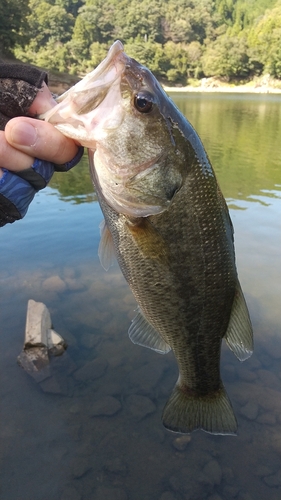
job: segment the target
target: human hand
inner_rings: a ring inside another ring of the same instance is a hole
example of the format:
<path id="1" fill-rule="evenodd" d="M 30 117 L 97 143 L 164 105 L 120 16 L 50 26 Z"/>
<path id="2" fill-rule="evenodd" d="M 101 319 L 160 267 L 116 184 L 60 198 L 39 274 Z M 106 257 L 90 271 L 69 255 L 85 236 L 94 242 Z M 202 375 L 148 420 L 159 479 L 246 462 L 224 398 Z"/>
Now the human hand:
<path id="1" fill-rule="evenodd" d="M 23 217 L 26 213 L 29 205 L 38 190 L 44 188 L 52 176 L 55 170 L 67 171 L 79 162 L 83 153 L 83 148 L 77 144 L 72 139 L 64 137 L 52 124 L 32 118 L 52 108 L 56 103 L 44 81 L 28 111 L 28 116 L 22 116 L 13 118 L 8 121 L 4 131 L 0 131 L 0 226 L 13 222 Z"/>
<path id="2" fill-rule="evenodd" d="M 66 137 L 49 123 L 27 117 L 17 117 L 10 120 L 6 125 L 5 132 L 0 131 L 0 167 L 16 172 L 22 171 L 32 166 L 36 158 L 57 164 L 63 164 L 69 162 L 74 158 L 78 151 L 78 145 L 71 139 Z M 53 107 L 56 103 L 51 94 L 47 86 L 44 81 L 42 89 L 38 93 L 28 112 L 29 116 L 35 116 L 45 112 Z M 0 168 L 0 178 L 4 171 Z"/>

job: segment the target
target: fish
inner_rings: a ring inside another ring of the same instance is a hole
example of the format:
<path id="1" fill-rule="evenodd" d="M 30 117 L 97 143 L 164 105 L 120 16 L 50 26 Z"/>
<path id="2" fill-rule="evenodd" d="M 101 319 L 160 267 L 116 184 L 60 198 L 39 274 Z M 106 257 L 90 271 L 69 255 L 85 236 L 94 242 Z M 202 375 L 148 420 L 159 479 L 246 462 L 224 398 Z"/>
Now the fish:
<path id="1" fill-rule="evenodd" d="M 233 435 L 237 434 L 237 420 L 220 375 L 221 344 L 223 339 L 240 361 L 246 360 L 253 352 L 253 333 L 249 313 L 237 274 L 235 259 L 233 228 L 228 209 L 206 151 L 196 131 L 175 105 L 150 70 L 127 55 L 121 42 L 116 40 L 100 65 L 60 97 L 56 106 L 42 117 L 65 134 L 88 148 L 91 175 L 104 217 L 101 232 L 99 255 L 103 268 L 108 269 L 115 253 L 122 272 L 138 304 L 137 310 L 128 332 L 132 342 L 163 354 L 173 351 L 179 370 L 179 376 L 163 411 L 162 420 L 165 427 L 173 432 L 188 433 L 198 429 L 214 434 Z"/>

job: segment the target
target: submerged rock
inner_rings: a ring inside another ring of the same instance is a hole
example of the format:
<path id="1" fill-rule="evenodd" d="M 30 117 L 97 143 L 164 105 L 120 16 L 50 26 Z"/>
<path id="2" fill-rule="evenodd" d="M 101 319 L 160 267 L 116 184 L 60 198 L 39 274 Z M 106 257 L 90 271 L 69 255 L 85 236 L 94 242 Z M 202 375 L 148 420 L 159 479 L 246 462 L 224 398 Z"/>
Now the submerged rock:
<path id="1" fill-rule="evenodd" d="M 184 436 L 180 436 L 174 439 L 173 443 L 172 443 L 174 448 L 179 451 L 184 451 L 190 442 L 191 440 L 191 436 L 189 435 L 182 435 Z"/>
<path id="2" fill-rule="evenodd" d="M 38 382 L 50 376 L 49 360 L 48 351 L 47 347 L 35 347 L 27 349 L 23 349 L 17 359 L 19 365 L 30 375 Z"/>
<path id="3" fill-rule="evenodd" d="M 259 423 L 273 426 L 276 425 L 276 418 L 275 414 L 268 412 L 262 414 L 257 418 L 257 422 L 259 422 Z"/>
<path id="4" fill-rule="evenodd" d="M 40 382 L 40 386 L 43 391 L 47 393 L 55 394 L 60 395 L 69 395 L 69 389 L 67 381 L 67 378 L 63 377 L 60 377 L 52 375 L 52 376 Z"/>
<path id="5" fill-rule="evenodd" d="M 44 280 L 42 284 L 43 289 L 47 291 L 56 292 L 63 292 L 66 290 L 67 286 L 63 280 L 57 275 L 56 276 L 52 276 Z"/>
<path id="6" fill-rule="evenodd" d="M 214 485 L 220 485 L 220 484 L 222 480 L 222 471 L 218 461 L 213 459 L 208 462 L 205 466 L 203 470 L 203 473 L 209 478 L 211 483 Z"/>
<path id="7" fill-rule="evenodd" d="M 48 352 L 53 356 L 59 356 L 64 353 L 65 350 L 67 346 L 65 341 L 55 330 L 51 329 L 50 328 L 47 332 L 47 342 Z"/>
<path id="8" fill-rule="evenodd" d="M 155 412 L 156 411 L 156 407 L 154 403 L 147 397 L 139 395 L 131 395 L 127 398 L 126 402 L 130 411 L 134 418 L 138 420 L 142 420 L 144 418 L 148 415 Z"/>
<path id="9" fill-rule="evenodd" d="M 64 490 L 60 500 L 81 500 L 82 497 L 81 496 L 74 486 L 67 486 Z"/>
<path id="10" fill-rule="evenodd" d="M 107 472 L 118 475 L 125 476 L 127 475 L 128 469 L 127 464 L 121 459 L 117 457 L 117 458 L 109 460 L 105 463 L 104 468 Z"/>
<path id="11" fill-rule="evenodd" d="M 112 416 L 116 414 L 121 408 L 122 407 L 120 402 L 115 398 L 111 396 L 105 396 L 93 403 L 91 407 L 90 414 L 92 416 Z"/>
<path id="12" fill-rule="evenodd" d="M 90 460 L 83 458 L 79 457 L 73 462 L 72 467 L 72 473 L 73 477 L 77 479 L 81 478 L 87 474 L 92 468 L 92 464 Z"/>
<path id="13" fill-rule="evenodd" d="M 93 499 L 98 500 L 127 500 L 128 498 L 127 494 L 126 494 L 125 490 L 124 490 L 120 488 L 111 488 L 113 489 L 103 486 L 99 486 L 95 491 L 93 497 Z"/>
<path id="14" fill-rule="evenodd" d="M 67 346 L 63 338 L 56 332 L 52 328 L 52 324 L 50 314 L 45 304 L 29 299 L 27 309 L 25 336 L 23 349 L 18 358 L 18 363 L 26 372 L 38 381 L 40 381 L 50 376 L 49 363 L 49 355 L 57 356 L 63 354 Z"/>
<path id="15" fill-rule="evenodd" d="M 155 362 L 148 363 L 135 370 L 130 373 L 129 382 L 132 387 L 137 387 L 138 391 L 148 395 L 152 393 L 154 387 L 158 385 L 164 374 L 167 368 L 166 360 L 159 359 L 159 361 L 156 365 Z"/>
<path id="16" fill-rule="evenodd" d="M 258 404 L 253 401 L 249 401 L 247 404 L 240 409 L 240 413 L 244 416 L 249 420 L 255 420 L 257 417 L 259 412 L 259 408 Z"/>
<path id="17" fill-rule="evenodd" d="M 81 335 L 80 341 L 83 347 L 86 347 L 87 349 L 91 349 L 97 345 L 100 341 L 100 337 L 99 336 L 94 334 L 85 333 Z"/>
<path id="18" fill-rule="evenodd" d="M 73 376 L 77 381 L 81 381 L 84 382 L 89 380 L 93 380 L 99 378 L 103 376 L 108 366 L 108 363 L 106 359 L 98 358 L 97 358 L 92 361 L 88 362 L 83 366 L 76 371 L 75 371 Z"/>
<path id="19" fill-rule="evenodd" d="M 226 485 L 223 489 L 223 498 L 228 499 L 236 498 L 239 492 L 239 488 L 238 486 Z"/>
<path id="20" fill-rule="evenodd" d="M 177 497 L 171 492 L 167 491 L 165 492 L 161 495 L 161 496 L 159 500 L 177 500 Z"/>
<path id="21" fill-rule="evenodd" d="M 280 487 L 281 485 L 281 471 L 280 471 L 276 473 L 276 474 L 268 476 L 263 479 L 266 484 L 270 487 Z"/>

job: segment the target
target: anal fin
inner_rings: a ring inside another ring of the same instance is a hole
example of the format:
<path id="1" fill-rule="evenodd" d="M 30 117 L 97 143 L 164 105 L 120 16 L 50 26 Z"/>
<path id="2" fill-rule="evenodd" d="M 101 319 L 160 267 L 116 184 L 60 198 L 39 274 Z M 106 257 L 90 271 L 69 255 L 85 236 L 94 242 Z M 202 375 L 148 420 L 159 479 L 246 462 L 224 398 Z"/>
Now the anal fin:
<path id="1" fill-rule="evenodd" d="M 171 349 L 171 348 L 160 335 L 147 320 L 143 315 L 139 307 L 137 314 L 132 321 L 131 325 L 128 332 L 130 338 L 133 343 L 152 349 L 159 353 L 164 354 L 168 353 Z"/>
<path id="2" fill-rule="evenodd" d="M 247 306 L 245 300 L 240 284 L 238 283 L 234 299 L 229 323 L 225 337 L 226 343 L 240 361 L 243 361 L 250 357 L 253 351 L 253 336 L 252 327 Z"/>

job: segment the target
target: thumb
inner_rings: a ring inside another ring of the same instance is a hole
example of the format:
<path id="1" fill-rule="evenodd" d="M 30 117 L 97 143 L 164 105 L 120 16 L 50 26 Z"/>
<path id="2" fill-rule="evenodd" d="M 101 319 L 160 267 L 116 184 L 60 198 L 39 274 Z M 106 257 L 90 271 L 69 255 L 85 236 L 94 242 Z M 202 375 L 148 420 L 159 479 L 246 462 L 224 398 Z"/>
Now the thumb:
<path id="1" fill-rule="evenodd" d="M 59 164 L 65 163 L 71 160 L 77 153 L 78 147 L 72 139 L 66 137 L 53 126 L 50 123 L 26 117 L 17 117 L 8 122 L 5 129 L 5 136 L 8 143 L 16 149 L 32 157 L 34 157 Z"/>

